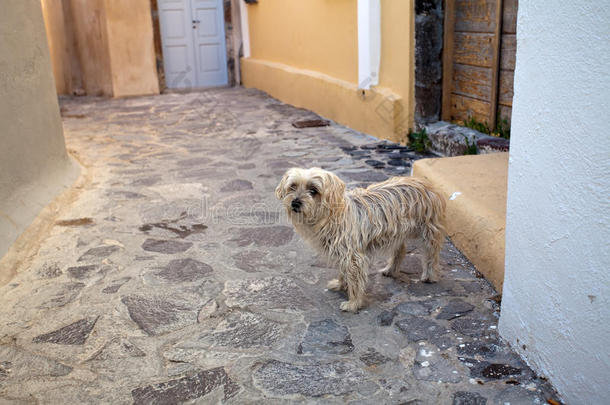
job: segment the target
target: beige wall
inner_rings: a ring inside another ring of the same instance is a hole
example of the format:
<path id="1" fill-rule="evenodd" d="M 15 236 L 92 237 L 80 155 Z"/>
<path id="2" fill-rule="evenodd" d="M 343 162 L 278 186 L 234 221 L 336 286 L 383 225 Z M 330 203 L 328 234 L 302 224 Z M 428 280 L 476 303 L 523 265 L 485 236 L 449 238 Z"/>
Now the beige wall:
<path id="1" fill-rule="evenodd" d="M 104 0 L 70 0 L 71 6 L 72 18 L 65 22 L 66 30 L 72 29 L 76 39 L 78 57 L 82 71 L 83 85 L 86 94 L 96 96 L 113 96 L 113 90 L 106 22 L 106 11 L 104 5 Z"/>
<path id="2" fill-rule="evenodd" d="M 3 0 L 0 16 L 0 205 L 0 257 L 5 254 L 8 248 L 52 198 L 73 182 L 79 170 L 72 164 L 66 153 L 49 52 L 40 4 L 36 1 Z M 10 269 L 0 268 L 0 279 Z"/>
<path id="3" fill-rule="evenodd" d="M 159 90 L 155 58 L 150 0 L 105 0 L 106 20 L 113 91 L 115 97 L 135 95 L 158 94 Z"/>
<path id="4" fill-rule="evenodd" d="M 306 1 L 266 0 L 247 7 L 251 48 L 251 58 L 242 59 L 242 80 L 245 86 L 258 88 L 283 101 L 313 110 L 322 115 L 359 130 L 376 136 L 398 141 L 404 140 L 413 123 L 414 89 L 414 13 L 412 0 L 381 0 L 381 21 L 382 41 L 379 85 L 364 93 L 357 88 L 358 64 L 357 0 L 310 0 Z"/>
<path id="5" fill-rule="evenodd" d="M 151 12 L 149 0 L 41 0 L 43 9 L 56 82 L 58 94 L 70 94 L 81 87 L 87 95 L 116 97 L 134 95 L 158 94 L 159 92 L 154 50 Z"/>
<path id="6" fill-rule="evenodd" d="M 70 94 L 70 60 L 64 27 L 63 0 L 42 0 L 43 15 L 45 20 L 46 34 L 47 35 L 56 88 L 58 94 Z"/>

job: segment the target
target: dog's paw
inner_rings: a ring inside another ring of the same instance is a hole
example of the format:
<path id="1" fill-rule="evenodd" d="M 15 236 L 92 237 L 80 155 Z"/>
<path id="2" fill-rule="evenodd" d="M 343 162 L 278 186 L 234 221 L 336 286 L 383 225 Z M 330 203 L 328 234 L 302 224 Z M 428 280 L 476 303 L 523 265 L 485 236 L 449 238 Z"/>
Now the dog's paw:
<path id="1" fill-rule="evenodd" d="M 381 270 L 380 269 L 380 274 L 387 277 L 394 277 L 394 274 L 391 267 L 386 267 Z"/>
<path id="2" fill-rule="evenodd" d="M 427 283 L 432 284 L 430 283 L 435 283 L 438 281 L 438 277 L 436 276 L 426 276 L 422 275 L 420 279 L 421 282 Z"/>
<path id="3" fill-rule="evenodd" d="M 330 290 L 335 291 L 340 291 L 346 288 L 344 286 L 338 279 L 332 279 L 334 280 L 330 280 L 327 284 L 327 288 Z"/>
<path id="4" fill-rule="evenodd" d="M 354 301 L 344 301 L 340 303 L 340 308 L 342 311 L 355 313 L 358 311 L 359 307 L 358 303 Z"/>

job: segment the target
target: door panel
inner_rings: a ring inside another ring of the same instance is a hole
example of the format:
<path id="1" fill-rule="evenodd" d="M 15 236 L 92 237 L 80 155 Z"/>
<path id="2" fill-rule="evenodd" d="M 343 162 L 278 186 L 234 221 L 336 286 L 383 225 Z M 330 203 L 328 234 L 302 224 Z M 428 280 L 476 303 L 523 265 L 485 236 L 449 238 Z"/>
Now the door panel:
<path id="1" fill-rule="evenodd" d="M 446 0 L 443 66 L 443 97 L 442 116 L 443 120 L 468 121 L 472 118 L 489 125 L 491 129 L 495 129 L 498 118 L 510 120 L 513 92 L 513 83 L 515 52 L 515 35 L 518 0 Z"/>
<path id="2" fill-rule="evenodd" d="M 192 0 L 193 12 L 194 20 L 199 21 L 194 25 L 196 26 L 194 38 L 196 53 L 197 73 L 199 84 L 202 87 L 226 85 L 228 83 L 226 61 L 226 49 L 224 29 L 224 15 L 222 5 L 222 0 Z"/>
<path id="3" fill-rule="evenodd" d="M 227 75 L 225 33 L 222 0 L 159 0 L 159 15 L 160 21 L 166 82 L 169 88 L 191 88 L 210 87 L 226 85 L 228 81 Z"/>
<path id="4" fill-rule="evenodd" d="M 159 15 L 162 41 L 164 66 L 165 71 L 166 83 L 169 88 L 191 88 L 197 85 L 196 73 L 194 68 L 195 62 L 193 45 L 190 0 L 159 0 Z"/>

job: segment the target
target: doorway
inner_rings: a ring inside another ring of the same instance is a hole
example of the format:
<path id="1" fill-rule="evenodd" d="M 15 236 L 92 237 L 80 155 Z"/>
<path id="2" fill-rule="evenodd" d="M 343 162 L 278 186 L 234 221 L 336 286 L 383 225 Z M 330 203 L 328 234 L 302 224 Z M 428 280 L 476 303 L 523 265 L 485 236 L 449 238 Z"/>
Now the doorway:
<path id="1" fill-rule="evenodd" d="M 171 89 L 202 88 L 224 86 L 228 84 L 223 4 L 222 0 L 158 0 L 158 8 L 166 86 Z"/>

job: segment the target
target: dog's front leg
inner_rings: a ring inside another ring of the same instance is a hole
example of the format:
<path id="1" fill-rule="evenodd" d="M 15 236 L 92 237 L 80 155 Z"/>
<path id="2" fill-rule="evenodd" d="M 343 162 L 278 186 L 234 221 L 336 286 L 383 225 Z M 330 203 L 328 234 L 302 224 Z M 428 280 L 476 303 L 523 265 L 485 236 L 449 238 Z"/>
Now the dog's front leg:
<path id="1" fill-rule="evenodd" d="M 345 301 L 340 304 L 341 311 L 356 312 L 364 306 L 366 285 L 367 281 L 367 262 L 364 256 L 359 255 L 351 258 L 351 260 L 345 262 L 340 271 L 342 273 L 347 285 L 348 301 Z"/>

